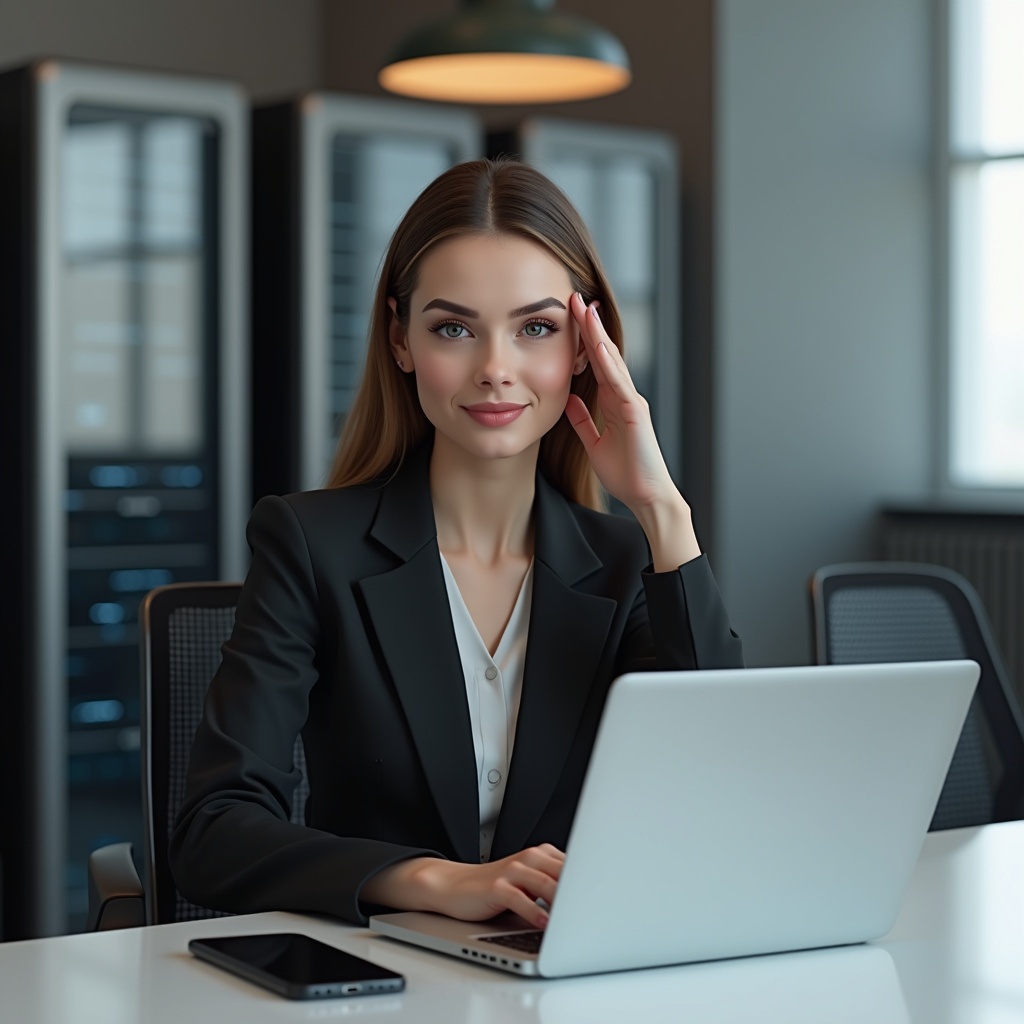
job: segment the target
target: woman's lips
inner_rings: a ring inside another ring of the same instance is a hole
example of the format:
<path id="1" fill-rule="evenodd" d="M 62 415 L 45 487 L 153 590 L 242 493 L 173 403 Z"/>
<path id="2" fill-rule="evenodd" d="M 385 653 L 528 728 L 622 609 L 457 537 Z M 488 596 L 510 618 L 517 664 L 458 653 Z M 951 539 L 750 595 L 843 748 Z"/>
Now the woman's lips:
<path id="1" fill-rule="evenodd" d="M 526 406 L 512 403 L 485 403 L 477 405 L 462 407 L 474 420 L 482 425 L 492 427 L 500 427 L 512 422 L 522 413 Z"/>

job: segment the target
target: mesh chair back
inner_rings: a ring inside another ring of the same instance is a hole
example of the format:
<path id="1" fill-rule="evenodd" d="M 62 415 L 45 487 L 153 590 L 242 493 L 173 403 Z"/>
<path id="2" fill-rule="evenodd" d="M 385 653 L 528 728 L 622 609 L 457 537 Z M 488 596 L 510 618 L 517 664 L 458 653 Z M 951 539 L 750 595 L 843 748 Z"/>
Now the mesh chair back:
<path id="1" fill-rule="evenodd" d="M 933 830 L 982 824 L 1024 815 L 1024 720 L 995 646 L 983 607 L 967 581 L 948 569 L 928 565 L 886 562 L 828 566 L 818 571 L 812 581 L 816 660 L 820 663 L 842 664 L 971 658 L 981 665 L 981 677 L 930 826 Z"/>
<path id="2" fill-rule="evenodd" d="M 236 583 L 204 582 L 167 585 L 149 592 L 140 611 L 141 638 L 143 725 L 142 750 L 144 820 L 146 832 L 145 865 L 146 918 L 150 924 L 218 916 L 217 912 L 188 903 L 178 892 L 169 873 L 167 853 L 171 831 L 184 794 L 186 772 L 193 739 L 202 714 L 206 691 L 221 661 L 221 646 L 231 633 L 241 585 Z M 303 778 L 293 798 L 291 821 L 303 823 L 309 788 L 301 737 L 296 742 L 294 761 Z"/>

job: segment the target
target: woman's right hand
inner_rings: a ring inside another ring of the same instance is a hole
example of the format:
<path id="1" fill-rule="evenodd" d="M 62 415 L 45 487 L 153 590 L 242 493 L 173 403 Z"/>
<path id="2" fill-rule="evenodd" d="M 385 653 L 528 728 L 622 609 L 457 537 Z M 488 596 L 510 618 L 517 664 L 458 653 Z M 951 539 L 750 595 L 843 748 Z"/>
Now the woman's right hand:
<path id="1" fill-rule="evenodd" d="M 493 862 L 468 864 L 427 857 L 414 858 L 388 867 L 366 882 L 360 895 L 363 900 L 403 910 L 428 910 L 468 921 L 483 921 L 505 911 L 513 911 L 537 928 L 545 928 L 549 913 L 536 901 L 541 898 L 547 906 L 552 905 L 565 854 L 550 844 L 542 844 Z"/>

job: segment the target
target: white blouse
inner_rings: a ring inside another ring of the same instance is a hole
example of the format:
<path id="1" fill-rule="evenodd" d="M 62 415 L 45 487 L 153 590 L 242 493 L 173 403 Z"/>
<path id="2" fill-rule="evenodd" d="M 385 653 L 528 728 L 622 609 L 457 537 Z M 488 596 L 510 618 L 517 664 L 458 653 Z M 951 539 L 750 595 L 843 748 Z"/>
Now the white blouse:
<path id="1" fill-rule="evenodd" d="M 457 643 L 464 675 L 476 757 L 480 820 L 480 858 L 482 862 L 489 859 L 495 828 L 503 797 L 510 763 L 522 688 L 532 596 L 533 564 L 531 560 L 511 615 L 492 658 L 466 606 L 451 568 L 442 554 L 441 558 Z"/>

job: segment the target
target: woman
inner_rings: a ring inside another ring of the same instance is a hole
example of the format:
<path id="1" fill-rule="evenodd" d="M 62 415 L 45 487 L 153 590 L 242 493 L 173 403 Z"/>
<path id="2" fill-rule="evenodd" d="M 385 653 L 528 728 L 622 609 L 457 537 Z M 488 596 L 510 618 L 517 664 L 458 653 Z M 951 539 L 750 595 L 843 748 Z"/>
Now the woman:
<path id="1" fill-rule="evenodd" d="M 248 525 L 252 564 L 194 744 L 187 789 L 171 845 L 171 867 L 182 894 L 199 904 L 239 912 L 275 909 L 327 912 L 360 923 L 373 908 L 426 909 L 479 921 L 509 908 L 541 928 L 555 893 L 568 834 L 608 686 L 625 670 L 739 666 L 742 654 L 693 531 L 689 508 L 669 477 L 647 410 L 623 363 L 619 316 L 589 235 L 569 201 L 551 182 L 524 164 L 480 161 L 453 167 L 421 193 L 396 231 L 386 256 L 372 314 L 366 370 L 326 490 L 261 500 Z M 301 730 L 311 791 L 304 827 L 288 822 L 290 797 L 298 780 L 291 753 Z M 599 484 L 633 511 L 636 522 L 602 513 Z"/>

